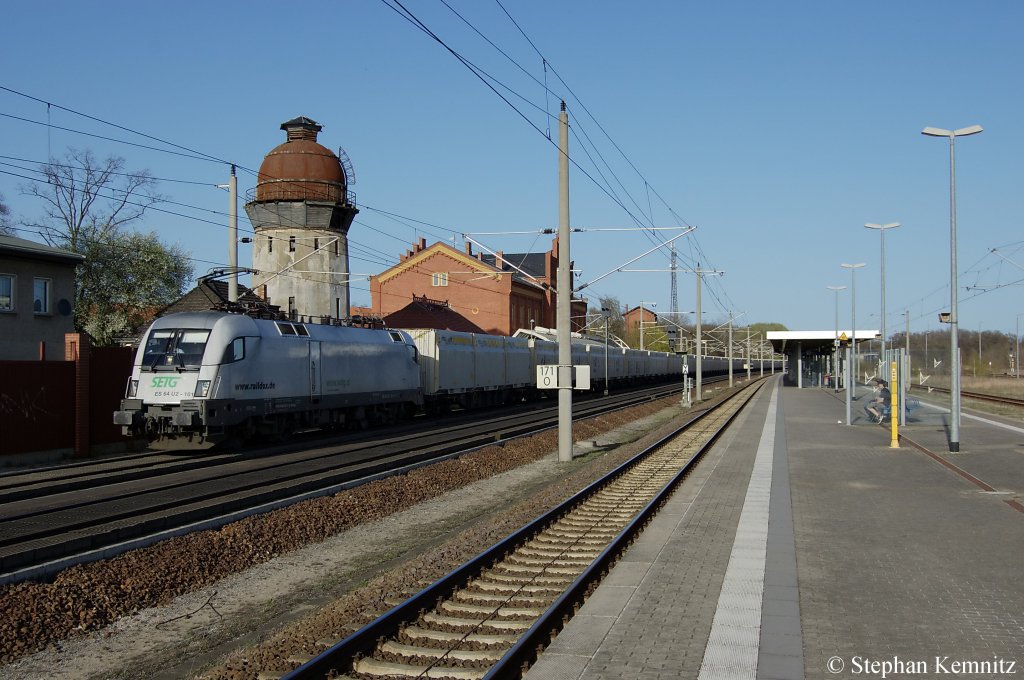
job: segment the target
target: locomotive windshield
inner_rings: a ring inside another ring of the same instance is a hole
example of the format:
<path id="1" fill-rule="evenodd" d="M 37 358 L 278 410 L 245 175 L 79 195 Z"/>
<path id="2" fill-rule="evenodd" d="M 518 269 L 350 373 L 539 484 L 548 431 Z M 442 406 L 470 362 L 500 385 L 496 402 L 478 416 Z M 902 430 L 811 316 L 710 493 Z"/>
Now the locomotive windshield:
<path id="1" fill-rule="evenodd" d="M 142 361 L 143 367 L 151 370 L 188 369 L 196 369 L 200 367 L 210 331 L 205 329 L 159 329 L 151 332 L 147 340 Z"/>

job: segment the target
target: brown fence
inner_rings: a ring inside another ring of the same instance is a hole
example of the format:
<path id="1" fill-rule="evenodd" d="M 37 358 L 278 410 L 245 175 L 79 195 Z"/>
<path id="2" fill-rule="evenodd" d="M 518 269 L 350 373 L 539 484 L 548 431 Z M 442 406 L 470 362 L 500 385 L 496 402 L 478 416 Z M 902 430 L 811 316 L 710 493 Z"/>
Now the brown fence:
<path id="1" fill-rule="evenodd" d="M 73 447 L 75 419 L 74 363 L 49 361 L 0 361 L 0 448 L 0 455 L 67 448 Z"/>
<path id="2" fill-rule="evenodd" d="M 65 351 L 66 361 L 0 361 L 0 456 L 55 450 L 73 450 L 76 456 L 86 456 L 94 446 L 124 441 L 119 427 L 112 425 L 113 413 L 119 406 L 131 370 L 132 350 L 128 348 L 91 348 L 87 340 L 77 334 L 67 334 Z"/>
<path id="3" fill-rule="evenodd" d="M 89 423 L 90 441 L 92 445 L 127 441 L 121 433 L 121 426 L 113 424 L 113 412 L 120 408 L 121 399 L 125 396 L 126 387 L 131 371 L 133 352 L 132 348 L 118 347 L 92 348 L 90 360 L 91 366 L 89 385 Z"/>

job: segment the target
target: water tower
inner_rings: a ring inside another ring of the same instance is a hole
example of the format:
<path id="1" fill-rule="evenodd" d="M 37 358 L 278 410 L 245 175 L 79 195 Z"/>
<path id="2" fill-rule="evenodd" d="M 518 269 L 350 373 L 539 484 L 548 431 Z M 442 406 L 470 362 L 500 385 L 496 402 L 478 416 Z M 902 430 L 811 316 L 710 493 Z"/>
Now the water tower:
<path id="1" fill-rule="evenodd" d="M 256 188 L 250 192 L 245 208 L 256 234 L 253 243 L 253 268 L 260 272 L 253 276 L 253 290 L 267 301 L 294 316 L 345 318 L 349 316 L 349 270 L 347 233 L 358 210 L 348 187 L 355 182 L 352 166 L 342 149 L 336 154 L 316 141 L 322 126 L 304 116 L 282 123 L 287 140 L 269 152 L 260 166 Z"/>

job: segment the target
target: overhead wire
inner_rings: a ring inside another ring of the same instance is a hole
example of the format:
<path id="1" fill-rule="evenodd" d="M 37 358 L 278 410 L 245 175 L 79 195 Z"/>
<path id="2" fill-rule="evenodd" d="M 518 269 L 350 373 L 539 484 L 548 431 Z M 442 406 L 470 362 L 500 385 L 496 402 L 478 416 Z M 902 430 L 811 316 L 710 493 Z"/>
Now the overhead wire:
<path id="1" fill-rule="evenodd" d="M 54 126 L 48 126 L 78 134 L 95 137 L 157 151 L 228 164 L 228 161 L 155 136 L 140 132 L 131 128 L 108 121 L 64 106 L 56 105 L 41 99 L 0 85 L 0 89 L 47 105 L 48 111 L 51 106 L 143 137 L 188 152 L 187 154 L 136 143 L 93 134 L 87 132 Z M 530 124 L 538 133 L 543 134 L 550 142 L 550 128 L 546 134 L 538 128 L 520 111 L 488 82 L 490 80 L 537 109 L 543 110 L 548 121 L 551 117 L 546 108 L 542 109 L 517 93 L 511 88 L 470 62 L 450 47 L 417 18 L 398 0 L 392 0 L 401 10 L 397 9 L 386 0 L 381 0 L 400 15 L 439 43 L 468 68 L 498 96 Z M 516 66 L 532 80 L 543 87 L 546 95 L 552 92 L 546 83 L 546 74 L 549 63 L 530 38 L 499 1 L 498 5 L 542 59 L 542 64 L 545 70 L 545 82 L 541 83 L 509 55 L 470 23 L 449 4 L 443 1 L 446 6 L 478 34 Z M 551 70 L 573 96 L 590 118 L 599 128 L 632 168 L 645 182 L 645 186 L 650 190 L 649 184 L 633 163 L 609 135 L 607 131 L 596 119 L 552 65 Z M 577 163 L 573 161 L 579 170 L 599 187 L 617 204 L 626 212 L 635 223 L 642 226 L 642 222 L 633 214 L 611 188 L 611 183 L 602 175 L 603 184 L 598 181 Z M 626 190 L 621 181 L 615 176 L 617 182 L 640 212 L 644 214 L 642 209 L 630 193 Z M 171 201 L 167 202 L 215 214 L 224 214 L 219 211 L 213 211 Z M 208 222 L 195 217 L 154 208 L 157 211 L 192 219 Z M 610 169 L 610 164 L 601 155 L 595 144 L 591 141 L 591 146 L 596 150 L 603 163 Z M 671 209 L 656 190 L 655 194 L 678 220 L 678 215 Z M 234 163 L 236 167 L 259 176 L 257 172 L 240 164 Z M 13 116 L 9 116 L 19 120 L 39 124 L 39 122 Z M 600 171 L 599 165 L 590 157 L 591 163 Z M 577 124 L 583 134 L 587 136 L 583 126 Z M 455 234 L 457 230 L 445 230 Z M 386 210 L 381 212 L 386 215 Z M 649 218 L 652 223 L 654 218 Z"/>
<path id="2" fill-rule="evenodd" d="M 652 191 L 676 219 L 680 225 L 692 226 L 678 215 L 658 192 L 651 187 L 647 179 L 601 124 L 580 98 L 560 75 L 557 70 L 548 60 L 521 26 L 502 3 L 501 0 L 495 0 L 497 4 L 519 32 L 543 61 L 546 70 L 549 66 L 554 74 L 586 114 L 601 131 L 612 145 L 640 178 L 648 192 Z M 717 296 L 714 288 L 721 288 L 722 296 L 729 298 L 723 286 L 716 286 L 713 282 L 710 287 L 713 299 L 720 304 L 723 311 L 731 308 Z M 692 244 L 697 244 L 698 257 L 691 256 L 691 262 L 696 262 L 700 259 L 709 261 L 699 243 L 699 238 L 695 235 L 687 240 Z M 613 176 L 639 211 L 644 214 L 643 210 L 629 191 L 624 186 L 613 171 Z M 651 226 L 654 226 L 653 209 L 649 207 L 649 219 Z M 660 235 L 650 234 L 649 238 L 653 243 L 655 238 L 663 241 Z M 640 221 L 627 209 L 627 214 L 639 225 Z M 583 130 L 591 146 L 596 149 L 596 145 Z M 610 171 L 610 165 L 599 152 L 598 154 Z"/>

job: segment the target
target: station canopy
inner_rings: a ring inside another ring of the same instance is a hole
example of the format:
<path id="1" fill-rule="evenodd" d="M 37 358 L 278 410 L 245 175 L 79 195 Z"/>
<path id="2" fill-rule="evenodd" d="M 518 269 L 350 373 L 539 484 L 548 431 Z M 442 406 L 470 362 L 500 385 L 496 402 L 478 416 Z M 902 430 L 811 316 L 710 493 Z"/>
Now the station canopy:
<path id="1" fill-rule="evenodd" d="M 796 351 L 797 347 L 801 346 L 804 352 L 826 354 L 832 351 L 837 334 L 835 329 L 828 330 L 792 331 L 767 331 L 767 339 L 772 345 L 774 351 L 781 353 Z M 857 329 L 856 334 L 856 340 L 858 344 L 879 338 L 881 332 L 877 329 Z M 854 332 L 850 329 L 838 329 L 838 336 L 841 341 L 850 342 L 854 337 Z"/>

